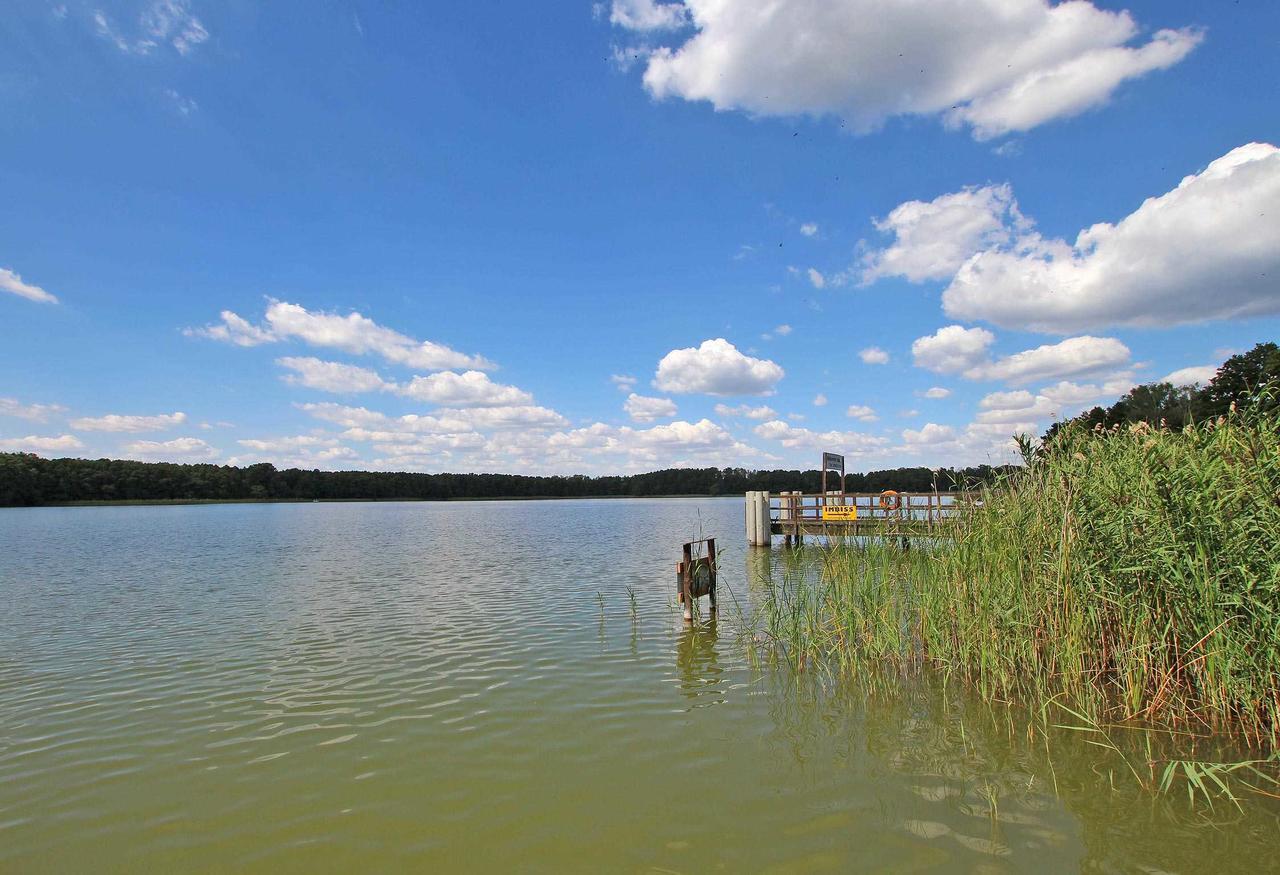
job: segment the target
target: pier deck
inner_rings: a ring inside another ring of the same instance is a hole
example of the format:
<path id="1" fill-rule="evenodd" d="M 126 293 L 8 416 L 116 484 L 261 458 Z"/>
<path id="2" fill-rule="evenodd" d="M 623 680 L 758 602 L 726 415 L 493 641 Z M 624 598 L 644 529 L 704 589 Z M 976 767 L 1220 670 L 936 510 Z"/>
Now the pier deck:
<path id="1" fill-rule="evenodd" d="M 956 520 L 977 502 L 977 494 L 962 492 L 913 493 L 840 493 L 821 494 L 748 492 L 746 518 L 748 543 L 762 547 L 771 544 L 772 535 L 781 535 L 787 543 L 800 543 L 805 536 L 830 537 L 916 537 L 945 538 L 952 534 Z"/>

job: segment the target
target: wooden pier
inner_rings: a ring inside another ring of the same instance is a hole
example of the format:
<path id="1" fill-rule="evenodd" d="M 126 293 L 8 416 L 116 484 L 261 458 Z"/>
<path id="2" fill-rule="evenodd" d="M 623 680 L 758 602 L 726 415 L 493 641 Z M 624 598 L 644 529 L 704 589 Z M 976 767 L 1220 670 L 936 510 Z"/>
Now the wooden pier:
<path id="1" fill-rule="evenodd" d="M 754 546 L 770 546 L 774 535 L 782 535 L 786 544 L 801 544 L 805 537 L 831 537 L 944 538 L 950 536 L 956 520 L 978 500 L 975 493 L 957 492 L 906 493 L 888 491 L 880 493 L 830 493 L 822 494 L 750 492 L 746 493 L 746 529 L 748 543 Z"/>

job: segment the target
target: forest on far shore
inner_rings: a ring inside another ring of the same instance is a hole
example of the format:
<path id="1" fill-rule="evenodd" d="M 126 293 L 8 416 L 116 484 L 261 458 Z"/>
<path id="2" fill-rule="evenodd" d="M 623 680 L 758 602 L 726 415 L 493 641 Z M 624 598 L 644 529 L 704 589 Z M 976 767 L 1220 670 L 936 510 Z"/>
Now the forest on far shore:
<path id="1" fill-rule="evenodd" d="M 751 490 L 819 492 L 822 472 L 793 470 L 754 471 L 740 468 L 667 469 L 641 474 L 617 476 L 533 476 L 510 474 L 459 474 L 278 469 L 267 462 L 243 467 L 196 464 L 153 463 L 123 460 L 45 459 L 32 454 L 0 453 L 0 506 L 30 506 L 73 502 L 198 500 L 352 500 L 611 497 L 689 495 L 734 495 Z M 910 492 L 971 488 L 994 479 L 1005 469 L 985 465 L 963 469 L 902 468 L 845 475 L 845 490 L 855 492 L 891 489 Z"/>

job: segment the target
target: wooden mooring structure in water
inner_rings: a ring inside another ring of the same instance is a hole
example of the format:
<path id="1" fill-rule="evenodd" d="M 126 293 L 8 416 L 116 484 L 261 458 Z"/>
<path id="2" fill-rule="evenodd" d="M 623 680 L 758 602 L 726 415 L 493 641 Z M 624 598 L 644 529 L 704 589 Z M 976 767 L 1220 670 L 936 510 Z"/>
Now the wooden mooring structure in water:
<path id="1" fill-rule="evenodd" d="M 957 518 L 980 502 L 977 494 L 968 492 L 945 492 L 911 493 L 890 490 L 880 493 L 850 493 L 830 492 L 815 494 L 784 492 L 772 495 L 766 491 L 746 492 L 746 531 L 748 543 L 753 546 L 770 546 L 774 535 L 782 536 L 785 544 L 802 544 L 805 537 L 881 537 L 902 539 L 904 544 L 911 538 L 950 538 Z"/>

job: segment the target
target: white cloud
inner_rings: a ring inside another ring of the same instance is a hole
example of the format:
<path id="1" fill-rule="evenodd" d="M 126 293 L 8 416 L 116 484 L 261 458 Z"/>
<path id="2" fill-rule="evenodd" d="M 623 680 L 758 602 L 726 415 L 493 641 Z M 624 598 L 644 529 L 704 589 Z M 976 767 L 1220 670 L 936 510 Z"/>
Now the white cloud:
<path id="1" fill-rule="evenodd" d="M 1009 435 L 1017 431 L 1038 432 L 1047 421 L 1075 415 L 1089 403 L 1102 399 L 1114 400 L 1134 386 L 1131 372 L 1122 372 L 1099 384 L 1081 384 L 1065 381 L 1046 387 L 1035 393 L 1025 390 L 1002 391 L 988 394 L 979 403 L 980 411 L 974 424 L 981 426 L 1001 425 Z"/>
<path id="2" fill-rule="evenodd" d="M 779 336 L 788 336 L 793 330 L 789 324 L 781 324 L 776 327 L 773 333 Z"/>
<path id="3" fill-rule="evenodd" d="M 609 378 L 619 391 L 630 392 L 634 388 L 638 381 L 635 376 L 614 374 Z"/>
<path id="4" fill-rule="evenodd" d="M 772 394 L 775 386 L 784 376 L 784 370 L 774 362 L 744 355 L 731 343 L 723 338 L 704 341 L 699 347 L 673 350 L 665 355 L 659 362 L 653 385 L 661 391 L 679 394 L 699 393 L 719 396 Z"/>
<path id="5" fill-rule="evenodd" d="M 776 418 L 777 412 L 771 407 L 764 405 L 754 407 L 744 404 L 732 407 L 718 402 L 714 409 L 717 415 L 723 417 L 743 417 L 755 420 L 762 420 Z"/>
<path id="6" fill-rule="evenodd" d="M 677 407 L 675 403 L 665 398 L 642 396 L 632 392 L 624 404 L 624 409 L 634 421 L 642 423 L 649 423 L 659 419 L 674 417 L 677 413 Z"/>
<path id="7" fill-rule="evenodd" d="M 1200 366 L 1191 366 L 1176 370 L 1162 378 L 1161 382 L 1166 382 L 1178 386 L 1206 385 L 1213 380 L 1217 373 L 1218 367 L 1213 365 L 1204 365 Z"/>
<path id="8" fill-rule="evenodd" d="M 529 405 L 533 400 L 530 394 L 514 386 L 495 383 L 485 374 L 479 371 L 471 370 L 461 373 L 446 371 L 426 376 L 417 376 L 406 386 L 401 389 L 402 394 L 418 400 L 450 407 L 508 407 Z"/>
<path id="9" fill-rule="evenodd" d="M 243 439 L 236 442 L 250 452 L 227 460 L 227 464 L 240 465 L 269 462 L 279 467 L 316 468 L 327 468 L 342 462 L 358 462 L 361 458 L 356 451 L 333 438 L 315 435 L 297 435 L 263 439 Z"/>
<path id="10" fill-rule="evenodd" d="M 808 237 L 813 237 L 819 233 L 819 226 L 815 223 L 802 223 L 799 229 L 802 235 Z"/>
<path id="11" fill-rule="evenodd" d="M 988 349 L 995 340 L 995 335 L 986 329 L 954 325 L 941 328 L 933 335 L 919 338 L 912 343 L 912 354 L 916 366 L 940 373 L 963 373 L 986 361 L 989 356 Z"/>
<path id="12" fill-rule="evenodd" d="M 1104 398 L 1114 399 L 1126 393 L 1137 384 L 1132 371 L 1122 371 L 1111 376 L 1099 384 L 1083 384 L 1067 381 L 1061 381 L 1054 385 L 1042 388 L 1038 394 L 1047 398 L 1064 412 L 1071 412 L 1088 402 Z"/>
<path id="13" fill-rule="evenodd" d="M 663 3 L 652 0 L 612 0 L 609 19 L 612 24 L 629 30 L 640 31 L 671 30 L 685 26 L 688 22 L 688 11 L 682 3 L 676 2 Z"/>
<path id="14" fill-rule="evenodd" d="M 1146 43 L 1136 44 L 1142 30 L 1129 13 L 1103 10 L 1086 1 L 1051 4 L 1048 0 L 950 0 L 888 4 L 875 0 L 774 0 L 768 3 L 686 0 L 682 5 L 671 3 L 661 15 L 674 21 L 683 8 L 695 32 L 647 53 L 643 82 L 651 95 L 709 102 L 718 110 L 741 110 L 755 116 L 836 115 L 863 133 L 894 116 L 939 116 L 949 127 L 969 126 L 979 139 L 1031 128 L 1055 118 L 1068 117 L 1104 103 L 1122 82 L 1177 64 L 1200 42 L 1194 30 L 1160 30 Z M 634 30 L 652 30 L 653 17 L 616 18 L 614 23 Z"/>
<path id="15" fill-rule="evenodd" d="M 902 437 L 905 443 L 916 446 L 945 444 L 956 442 L 958 435 L 952 426 L 941 425 L 931 422 L 925 424 L 920 430 L 905 429 L 902 433 Z"/>
<path id="16" fill-rule="evenodd" d="M 913 282 L 950 278 L 967 259 L 980 250 L 1007 243 L 1018 228 L 1027 224 L 1019 212 L 1010 187 L 1006 184 L 997 186 L 972 187 L 936 198 L 930 202 L 908 201 L 894 208 L 887 217 L 874 222 L 877 229 L 895 238 L 887 248 L 868 252 L 863 258 L 862 283 L 869 283 L 881 277 L 902 276 Z"/>
<path id="17" fill-rule="evenodd" d="M 797 427 L 779 420 L 772 420 L 756 426 L 753 430 L 755 434 L 763 438 L 778 441 L 782 446 L 790 448 L 805 448 L 837 451 L 849 456 L 861 456 L 874 454 L 882 450 L 889 442 L 883 438 L 856 432 L 829 431 L 816 432 L 806 428 Z"/>
<path id="18" fill-rule="evenodd" d="M 859 421 L 866 422 L 876 422 L 879 418 L 874 409 L 865 405 L 852 405 L 847 408 L 846 415 Z"/>
<path id="19" fill-rule="evenodd" d="M 365 434 L 378 433 L 387 435 L 442 434 L 468 433 L 481 429 L 506 429 L 541 430 L 566 427 L 570 423 L 554 410 L 538 406 L 497 407 L 464 409 L 442 408 L 430 414 L 407 414 L 396 417 L 362 407 L 350 407 L 327 402 L 301 404 L 300 408 L 316 418 Z M 382 440 L 395 440 L 393 436 L 375 438 Z"/>
<path id="20" fill-rule="evenodd" d="M 825 406 L 829 401 L 824 393 L 818 393 L 812 400 L 812 405 L 819 407 Z"/>
<path id="21" fill-rule="evenodd" d="M 280 340 L 271 329 L 254 325 L 230 310 L 222 310 L 220 314 L 221 324 L 216 323 L 202 328 L 188 328 L 183 332 L 189 336 L 200 336 L 245 347 L 251 347 Z"/>
<path id="22" fill-rule="evenodd" d="M 338 445 L 338 441 L 332 438 L 312 435 L 298 435 L 264 439 L 241 439 L 236 442 L 242 446 L 256 451 L 273 453 L 292 452 L 302 449 L 329 448 Z"/>
<path id="23" fill-rule="evenodd" d="M 945 399 L 951 395 L 951 390 L 943 387 L 932 387 L 923 392 L 916 392 L 917 396 L 933 400 Z"/>
<path id="24" fill-rule="evenodd" d="M 186 437 L 162 442 L 154 441 L 136 441 L 122 445 L 121 450 L 130 458 L 146 461 L 179 461 L 184 462 L 205 461 L 217 458 L 219 451 L 201 439 Z"/>
<path id="25" fill-rule="evenodd" d="M 872 346 L 861 350 L 858 354 L 863 363 L 873 365 L 880 365 L 887 364 L 890 358 L 889 354 L 884 350 L 876 346 Z"/>
<path id="26" fill-rule="evenodd" d="M 266 325 L 256 326 L 231 311 L 221 311 L 221 323 L 195 329 L 188 329 L 187 333 L 244 346 L 294 339 L 299 339 L 313 346 L 336 349 L 357 355 L 374 354 L 391 363 L 431 371 L 458 368 L 489 370 L 496 366 L 482 357 L 463 354 L 444 345 L 428 341 L 419 341 L 385 327 L 358 313 L 340 314 L 310 311 L 299 305 L 271 299 L 265 315 Z"/>
<path id="27" fill-rule="evenodd" d="M 52 416 L 65 411 L 64 407 L 54 404 L 33 404 L 25 405 L 13 398 L 0 397 L 0 415 L 9 416 L 36 422 L 45 422 Z"/>
<path id="28" fill-rule="evenodd" d="M 185 422 L 187 417 L 182 411 L 170 414 L 146 415 L 127 415 L 111 414 L 100 417 L 79 418 L 69 421 L 72 428 L 85 431 L 121 432 L 138 432 L 161 431 L 173 428 Z"/>
<path id="29" fill-rule="evenodd" d="M 1013 328 L 1062 333 L 1109 325 L 1153 327 L 1280 313 L 1280 165 L 1280 149 L 1268 144 L 1252 143 L 1229 152 L 1196 175 L 1187 176 L 1173 191 L 1150 199 L 1116 224 L 1100 223 L 1081 231 L 1074 244 L 1026 233 L 1008 246 L 980 251 L 961 266 L 943 296 L 944 311 L 959 319 L 978 319 Z"/>
<path id="30" fill-rule="evenodd" d="M 276 360 L 278 364 L 295 372 L 284 377 L 286 382 L 333 393 L 360 393 L 386 390 L 392 386 L 372 370 L 348 364 L 324 361 L 313 357 L 285 357 Z"/>
<path id="31" fill-rule="evenodd" d="M 808 280 L 814 288 L 821 289 L 825 288 L 826 284 L 826 279 L 822 273 L 811 266 L 807 271 Z"/>
<path id="32" fill-rule="evenodd" d="M 23 282 L 22 277 L 10 269 L 0 268 L 0 290 L 34 301 L 42 303 L 58 303 L 57 297 L 38 286 Z"/>
<path id="33" fill-rule="evenodd" d="M 0 451 L 13 452 L 57 452 L 67 450 L 80 449 L 85 445 L 75 436 L 68 434 L 64 434 L 56 437 L 40 436 L 31 435 L 19 438 L 0 439 Z"/>
<path id="34" fill-rule="evenodd" d="M 985 329 L 952 325 L 938 330 L 934 335 L 919 338 L 911 345 L 916 366 L 940 373 L 958 373 L 970 380 L 1000 380 L 1016 385 L 1116 369 L 1129 363 L 1129 349 L 1117 339 L 1081 336 L 1027 350 L 996 360 L 990 359 L 989 348 L 996 338 Z"/>
<path id="35" fill-rule="evenodd" d="M 136 32 L 127 34 L 121 30 L 100 10 L 94 10 L 93 18 L 98 35 L 112 44 L 123 53 L 133 55 L 149 55 L 159 46 L 167 44 L 181 55 L 186 56 L 197 46 L 208 40 L 209 33 L 200 20 L 191 13 L 186 0 L 156 0 L 144 8 L 138 18 Z"/>
<path id="36" fill-rule="evenodd" d="M 1047 344 L 1000 359 L 979 368 L 977 379 L 1000 380 L 1016 385 L 1045 380 L 1062 378 L 1117 368 L 1128 364 L 1130 355 L 1128 348 L 1115 338 L 1099 338 L 1086 335 L 1067 339 L 1055 344 Z"/>

